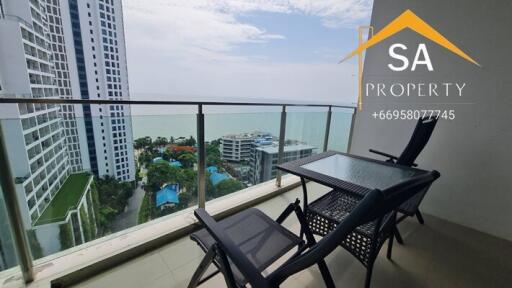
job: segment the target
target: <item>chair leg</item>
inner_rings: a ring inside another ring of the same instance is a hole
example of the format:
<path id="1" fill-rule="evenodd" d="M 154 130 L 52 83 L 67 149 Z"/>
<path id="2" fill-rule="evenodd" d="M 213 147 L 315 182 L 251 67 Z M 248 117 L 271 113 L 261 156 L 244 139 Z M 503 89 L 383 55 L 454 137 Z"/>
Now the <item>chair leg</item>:
<path id="1" fill-rule="evenodd" d="M 402 245 L 404 244 L 404 242 L 402 237 L 397 227 L 395 227 L 393 232 L 394 236 L 395 237 L 397 242 Z"/>
<path id="2" fill-rule="evenodd" d="M 391 234 L 388 241 L 387 255 L 387 259 L 390 260 L 391 260 L 393 244 L 394 236 L 395 238 L 394 233 L 391 233 Z"/>
<path id="3" fill-rule="evenodd" d="M 234 288 L 238 287 L 236 283 L 232 269 L 228 259 L 226 255 L 222 250 L 215 248 L 217 251 L 217 255 L 219 255 L 221 261 L 220 262 L 219 268 L 221 271 L 224 277 L 226 284 L 228 288 Z"/>
<path id="4" fill-rule="evenodd" d="M 215 251 L 213 247 L 208 250 L 208 251 L 200 263 L 189 283 L 188 288 L 194 288 L 198 286 L 201 281 L 201 279 L 208 268 L 213 262 L 213 260 L 215 256 Z"/>
<path id="5" fill-rule="evenodd" d="M 365 282 L 365 288 L 369 288 L 371 283 L 372 273 L 373 268 L 373 264 L 372 262 L 369 266 L 368 264 L 367 270 Z"/>
<path id="6" fill-rule="evenodd" d="M 424 219 L 419 209 L 418 209 L 415 214 L 416 214 L 417 220 L 418 218 L 419 223 L 423 225 L 424 223 Z"/>
<path id="7" fill-rule="evenodd" d="M 306 244 L 309 247 L 311 247 L 317 243 L 312 232 L 307 224 L 307 220 L 303 212 L 297 204 L 295 207 L 295 212 L 301 226 L 301 240 L 304 235 L 307 241 Z M 334 288 L 336 287 L 333 280 L 326 263 L 324 259 L 323 259 L 317 263 L 327 288 Z M 301 248 L 299 245 L 299 252 Z"/>
<path id="8" fill-rule="evenodd" d="M 325 284 L 327 288 L 334 288 L 336 287 L 333 280 L 326 263 L 324 260 L 321 260 L 318 264 L 319 269 L 324 280 Z"/>

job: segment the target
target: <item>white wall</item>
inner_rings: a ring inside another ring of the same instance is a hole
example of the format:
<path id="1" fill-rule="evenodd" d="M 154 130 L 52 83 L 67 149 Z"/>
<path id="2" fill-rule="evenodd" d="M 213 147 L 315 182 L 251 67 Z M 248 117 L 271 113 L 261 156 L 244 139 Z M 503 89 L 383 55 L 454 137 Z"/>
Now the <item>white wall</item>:
<path id="1" fill-rule="evenodd" d="M 371 114 L 382 109 L 396 109 L 437 107 L 441 109 L 455 109 L 456 117 L 454 121 L 443 120 L 439 122 L 429 144 L 417 160 L 421 167 L 439 170 L 442 175 L 429 192 L 421 207 L 423 211 L 457 223 L 512 241 L 512 183 L 511 179 L 512 147 L 512 64 L 510 57 L 512 42 L 510 35 L 512 2 L 508 1 L 455 0 L 447 1 L 394 0 L 390 1 L 375 0 L 371 24 L 378 30 L 405 10 L 410 9 L 483 66 L 477 67 L 409 30 L 398 34 L 368 50 L 365 59 L 364 82 L 467 82 L 463 97 L 434 97 L 429 98 L 413 96 L 399 99 L 371 97 L 364 97 L 363 111 L 358 113 L 355 123 L 351 153 L 369 155 L 368 148 L 374 148 L 394 154 L 400 154 L 412 132 L 415 121 L 393 121 L 372 119 Z M 392 72 L 386 65 L 391 62 L 388 52 L 389 45 L 398 42 L 407 43 L 411 53 L 415 52 L 417 43 L 426 43 L 435 71 L 430 73 L 424 69 L 414 72 Z M 420 102 L 430 102 L 421 106 Z M 459 104 L 446 104 L 455 102 Z"/>

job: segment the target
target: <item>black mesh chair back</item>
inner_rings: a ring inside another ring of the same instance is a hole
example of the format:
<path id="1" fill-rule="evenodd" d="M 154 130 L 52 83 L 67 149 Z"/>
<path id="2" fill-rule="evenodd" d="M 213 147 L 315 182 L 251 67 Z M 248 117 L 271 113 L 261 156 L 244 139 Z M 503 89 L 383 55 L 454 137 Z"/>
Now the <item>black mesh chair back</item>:
<path id="1" fill-rule="evenodd" d="M 364 221 L 374 220 L 387 214 L 394 210 L 405 202 L 428 189 L 435 180 L 440 177 L 440 173 L 436 170 L 429 172 L 425 175 L 421 175 L 382 191 L 383 199 L 377 206 L 367 214 L 368 219 Z"/>
<path id="2" fill-rule="evenodd" d="M 410 139 L 407 145 L 399 157 L 383 152 L 372 149 L 369 150 L 370 152 L 389 158 L 385 161 L 411 167 L 412 166 L 418 166 L 414 162 L 418 156 L 422 151 L 428 142 L 438 121 L 438 118 L 433 116 L 427 116 L 419 119 L 417 123 Z M 400 206 L 397 211 L 403 214 L 396 222 L 397 224 L 409 217 L 416 216 L 420 224 L 424 224 L 424 219 L 419 209 L 420 204 L 428 191 L 428 186 L 422 192 L 418 193 Z M 397 228 L 395 231 L 397 243 L 403 244 L 403 240 Z"/>
<path id="3" fill-rule="evenodd" d="M 412 135 L 407 145 L 398 159 L 395 163 L 407 166 L 413 166 L 414 162 L 418 156 L 424 148 L 428 142 L 439 119 L 435 117 L 425 117 L 419 119 L 416 125 Z"/>

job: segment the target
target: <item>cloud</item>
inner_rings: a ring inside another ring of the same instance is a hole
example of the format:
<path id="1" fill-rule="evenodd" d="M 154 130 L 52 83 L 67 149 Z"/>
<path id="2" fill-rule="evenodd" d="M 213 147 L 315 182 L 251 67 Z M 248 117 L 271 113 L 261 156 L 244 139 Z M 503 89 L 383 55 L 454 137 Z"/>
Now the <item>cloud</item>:
<path id="1" fill-rule="evenodd" d="M 230 51 L 236 46 L 246 43 L 257 43 L 284 38 L 284 36 L 269 33 L 253 25 L 237 21 L 233 12 L 226 12 L 234 9 L 238 11 L 247 9 L 237 5 L 223 5 L 223 1 L 177 0 L 172 1 L 154 0 L 129 0 L 123 2 L 127 29 L 127 33 L 138 39 L 133 40 L 139 45 L 149 48 L 150 45 L 169 54 L 174 55 L 191 54 L 188 56 L 197 57 L 202 55 L 219 57 L 223 53 Z"/>
<path id="2" fill-rule="evenodd" d="M 361 21 L 367 21 L 370 15 L 372 6 L 372 1 L 366 0 L 347 0 L 343 1 L 337 0 L 291 0 L 291 6 L 298 11 L 302 11 L 307 14 L 321 17 L 324 25 L 330 28 L 337 28 L 345 26 L 352 26 L 359 23 Z"/>
<path id="3" fill-rule="evenodd" d="M 240 22 L 236 16 L 245 13 L 253 12 L 292 13 L 301 13 L 320 17 L 326 27 L 335 28 L 353 24 L 363 19 L 367 20 L 371 10 L 371 0 L 213 0 L 126 0 L 123 1 L 125 16 L 129 21 L 130 34 L 138 36 L 140 41 L 149 41 L 146 45 L 152 43 L 170 52 L 175 52 L 180 49 L 184 52 L 189 49 L 196 50 L 205 50 L 210 52 L 225 52 L 233 50 L 236 46 L 246 43 L 262 43 L 272 40 L 286 39 L 284 35 L 274 34 L 249 23 Z"/>
<path id="4" fill-rule="evenodd" d="M 368 22 L 371 9 L 371 0 L 123 0 L 127 52 L 131 94 L 133 99 L 141 99 L 152 93 L 166 95 L 174 100 L 193 96 L 175 96 L 179 95 L 201 95 L 216 98 L 222 97 L 231 98 L 259 99 L 263 98 L 288 99 L 313 102 L 321 100 L 335 102 L 352 103 L 356 81 L 352 77 L 356 68 L 349 64 L 336 65 L 334 60 L 329 64 L 283 63 L 272 63 L 266 59 L 264 55 L 238 55 L 233 51 L 241 45 L 249 43 L 265 43 L 275 41 L 284 41 L 286 36 L 261 28 L 254 24 L 242 21 L 240 16 L 255 12 L 310 15 L 319 17 L 326 29 L 335 29 L 341 27 L 352 27 L 362 21 Z M 344 91 L 344 95 L 339 95 L 340 91 Z"/>

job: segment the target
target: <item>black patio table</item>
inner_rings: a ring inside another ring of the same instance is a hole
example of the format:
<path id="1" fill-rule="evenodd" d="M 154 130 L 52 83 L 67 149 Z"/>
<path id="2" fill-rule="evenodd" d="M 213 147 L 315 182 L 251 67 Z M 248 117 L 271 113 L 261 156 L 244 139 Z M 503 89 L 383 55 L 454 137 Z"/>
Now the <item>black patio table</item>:
<path id="1" fill-rule="evenodd" d="M 319 154 L 278 165 L 277 169 L 296 175 L 301 178 L 304 201 L 303 202 L 307 225 L 306 228 L 301 228 L 301 239 L 304 235 L 304 229 L 308 229 L 313 233 L 324 237 L 331 232 L 346 219 L 366 194 L 378 189 L 382 191 L 420 175 L 428 173 L 428 171 L 379 160 L 332 151 L 328 151 Z M 391 259 L 393 241 L 396 237 L 397 242 L 403 243 L 402 238 L 396 227 L 397 221 L 397 214 L 402 209 L 396 206 L 395 211 L 373 221 L 359 226 L 338 244 L 349 252 L 367 268 L 365 287 L 369 287 L 374 263 L 383 244 L 389 239 L 388 244 L 387 258 Z M 308 194 L 305 180 L 316 182 L 334 189 L 309 204 L 308 202 Z M 424 187 L 425 191 L 430 187 Z"/>
<path id="2" fill-rule="evenodd" d="M 351 212 L 364 197 L 368 193 L 375 189 L 384 190 L 420 175 L 429 172 L 420 169 L 334 151 L 328 151 L 319 154 L 278 165 L 278 169 L 301 177 L 303 192 L 303 208 L 309 229 L 315 234 L 325 236 L 335 229 Z M 369 288 L 373 265 L 383 244 L 389 239 L 387 258 L 391 259 L 392 248 L 394 237 L 399 243 L 403 242 L 396 226 L 397 220 L 397 213 L 400 209 L 398 206 L 394 212 L 372 222 L 359 226 L 345 239 L 339 245 L 347 250 L 367 268 L 365 287 Z M 329 187 L 334 189 L 310 203 L 308 202 L 306 179 Z M 301 231 L 301 239 L 303 236 L 303 231 Z"/>
<path id="3" fill-rule="evenodd" d="M 304 195 L 304 211 L 308 207 L 307 194 L 307 189 L 305 184 L 305 180 L 316 182 L 329 187 L 337 191 L 353 194 L 356 197 L 361 198 L 374 189 L 378 189 L 383 190 L 419 175 L 428 172 L 421 169 L 409 167 L 365 157 L 334 151 L 328 151 L 278 165 L 277 168 L 281 170 L 298 176 L 301 178 Z"/>

